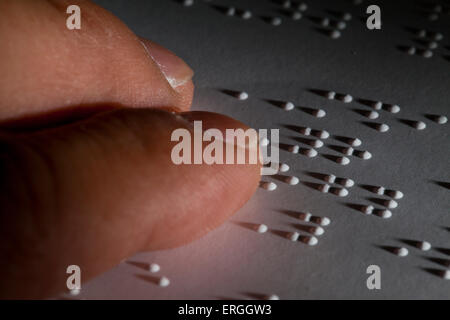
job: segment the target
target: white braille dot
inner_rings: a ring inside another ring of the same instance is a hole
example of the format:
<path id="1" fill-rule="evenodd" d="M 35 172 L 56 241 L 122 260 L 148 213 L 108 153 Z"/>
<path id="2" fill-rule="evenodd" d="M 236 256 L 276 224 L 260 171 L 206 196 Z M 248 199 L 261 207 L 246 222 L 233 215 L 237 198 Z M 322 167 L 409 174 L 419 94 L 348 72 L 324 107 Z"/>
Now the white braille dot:
<path id="1" fill-rule="evenodd" d="M 309 136 L 311 134 L 312 130 L 311 128 L 307 127 L 303 128 L 301 128 L 299 132 L 304 135 Z"/>
<path id="2" fill-rule="evenodd" d="M 307 222 L 310 221 L 311 217 L 312 219 L 312 214 L 308 212 L 304 213 L 299 213 L 299 214 L 298 218 L 302 220 Z"/>
<path id="3" fill-rule="evenodd" d="M 440 124 L 444 124 L 448 122 L 448 118 L 446 116 L 440 115 L 435 115 L 431 116 L 431 119 L 437 123 Z"/>
<path id="4" fill-rule="evenodd" d="M 277 189 L 277 185 L 275 183 L 271 182 L 264 182 L 262 186 L 265 190 L 269 191 L 273 191 Z"/>
<path id="5" fill-rule="evenodd" d="M 229 7 L 226 12 L 226 15 L 230 16 L 234 16 L 236 13 L 236 9 L 233 7 Z"/>
<path id="6" fill-rule="evenodd" d="M 353 101 L 353 97 L 351 95 L 347 94 L 342 98 L 342 101 L 345 103 L 349 103 Z"/>
<path id="7" fill-rule="evenodd" d="M 362 141 L 360 139 L 356 138 L 351 138 L 348 140 L 348 144 L 352 146 L 353 147 L 357 147 L 362 145 Z"/>
<path id="8" fill-rule="evenodd" d="M 350 163 L 350 159 L 346 157 L 338 157 L 336 160 L 336 162 L 342 165 L 348 165 Z"/>
<path id="9" fill-rule="evenodd" d="M 159 271 L 160 271 L 160 266 L 158 265 L 159 264 L 153 263 L 149 265 L 149 271 L 153 273 L 155 273 Z"/>
<path id="10" fill-rule="evenodd" d="M 395 199 L 401 199 L 405 196 L 404 195 L 401 191 L 395 190 L 387 190 L 386 189 L 385 194 Z"/>
<path id="11" fill-rule="evenodd" d="M 406 52 L 410 55 L 415 55 L 417 50 L 416 49 L 415 47 L 409 47 Z"/>
<path id="12" fill-rule="evenodd" d="M 325 230 L 322 227 L 318 226 L 313 226 L 308 228 L 308 232 L 316 236 L 320 236 L 324 234 Z"/>
<path id="13" fill-rule="evenodd" d="M 268 229 L 267 225 L 263 224 L 261 224 L 257 226 L 256 231 L 259 233 L 264 233 L 268 231 Z"/>
<path id="14" fill-rule="evenodd" d="M 313 131 L 314 136 L 318 137 L 320 139 L 325 139 L 329 138 L 330 134 L 326 131 L 324 130 Z"/>
<path id="15" fill-rule="evenodd" d="M 289 0 L 285 0 L 284 2 L 283 0 L 282 7 L 285 8 L 290 8 L 291 6 L 291 1 Z"/>
<path id="16" fill-rule="evenodd" d="M 290 168 L 289 165 L 288 165 L 284 163 L 280 164 L 279 168 L 279 172 L 285 172 L 289 171 Z"/>
<path id="17" fill-rule="evenodd" d="M 70 295 L 75 296 L 79 295 L 81 293 L 81 289 L 79 288 L 74 288 L 76 289 L 72 289 L 69 291 Z"/>
<path id="18" fill-rule="evenodd" d="M 247 100 L 249 96 L 247 92 L 237 92 L 236 94 L 236 98 L 240 100 Z"/>
<path id="19" fill-rule="evenodd" d="M 427 47 L 430 49 L 436 49 L 438 47 L 438 43 L 434 41 L 431 41 L 427 43 Z"/>
<path id="20" fill-rule="evenodd" d="M 391 211 L 386 209 L 382 209 L 377 212 L 377 215 L 384 219 L 388 219 L 392 217 L 392 213 Z"/>
<path id="21" fill-rule="evenodd" d="M 450 270 L 445 270 L 441 271 L 441 275 L 443 279 L 444 278 L 446 280 L 450 280 Z"/>
<path id="22" fill-rule="evenodd" d="M 269 145 L 270 144 L 270 140 L 266 138 L 262 138 L 260 141 L 260 146 L 264 147 Z"/>
<path id="23" fill-rule="evenodd" d="M 326 184 L 322 184 L 324 185 L 320 185 L 318 188 L 318 190 L 322 192 L 323 193 L 325 193 L 329 192 L 330 189 L 330 185 Z"/>
<path id="24" fill-rule="evenodd" d="M 298 241 L 300 234 L 297 232 L 290 232 L 287 236 L 288 239 L 292 241 Z"/>
<path id="25" fill-rule="evenodd" d="M 295 11 L 291 13 L 291 18 L 294 20 L 300 20 L 302 18 L 302 14 L 300 12 L 296 11 Z"/>
<path id="26" fill-rule="evenodd" d="M 346 21 L 350 21 L 352 19 L 352 15 L 349 13 L 347 12 L 342 14 L 342 19 Z"/>
<path id="27" fill-rule="evenodd" d="M 316 223 L 320 224 L 322 226 L 326 226 L 330 225 L 331 221 L 331 219 L 327 217 L 318 217 Z"/>
<path id="28" fill-rule="evenodd" d="M 308 8 L 307 4 L 305 3 L 302 3 L 298 4 L 298 10 L 302 11 L 306 11 Z"/>
<path id="29" fill-rule="evenodd" d="M 282 104 L 282 108 L 287 111 L 293 110 L 295 107 L 295 105 L 291 102 L 287 101 L 289 102 L 285 102 Z"/>
<path id="30" fill-rule="evenodd" d="M 342 149 L 342 153 L 349 156 L 353 155 L 354 151 L 355 151 L 353 147 L 346 147 Z"/>
<path id="31" fill-rule="evenodd" d="M 390 209 L 394 209 L 398 207 L 398 203 L 394 200 L 385 200 L 384 202 L 383 200 L 383 205 L 386 207 Z"/>
<path id="32" fill-rule="evenodd" d="M 347 26 L 347 25 L 344 21 L 340 21 L 336 23 L 336 27 L 340 30 L 344 30 Z"/>
<path id="33" fill-rule="evenodd" d="M 421 38 L 425 38 L 427 35 L 427 31 L 422 29 L 423 30 L 419 30 L 417 33 L 417 36 Z"/>
<path id="34" fill-rule="evenodd" d="M 314 246 L 318 244 L 318 239 L 316 237 L 312 236 L 301 236 L 300 238 L 302 242 L 303 242 L 310 246 Z"/>
<path id="35" fill-rule="evenodd" d="M 306 156 L 310 158 L 316 157 L 318 154 L 318 152 L 314 149 L 305 149 L 303 153 Z"/>
<path id="36" fill-rule="evenodd" d="M 422 121 L 415 121 L 413 124 L 414 128 L 418 130 L 424 130 L 426 128 L 426 124 Z"/>
<path id="37" fill-rule="evenodd" d="M 372 158 L 372 154 L 370 152 L 366 151 L 359 151 L 357 154 L 357 156 L 365 160 L 368 160 Z"/>
<path id="38" fill-rule="evenodd" d="M 345 187 L 350 188 L 354 186 L 355 182 L 351 179 L 347 178 L 343 178 L 342 180 L 341 178 L 340 184 L 344 186 Z"/>
<path id="39" fill-rule="evenodd" d="M 383 105 L 383 103 L 379 101 L 374 102 L 372 103 L 372 107 L 376 110 L 381 110 Z"/>
<path id="40" fill-rule="evenodd" d="M 385 193 L 386 189 L 384 187 L 381 186 L 373 188 L 373 192 L 379 195 L 383 195 Z"/>
<path id="41" fill-rule="evenodd" d="M 439 41 L 443 39 L 443 35 L 440 33 L 436 33 L 433 35 L 433 39 L 437 41 Z"/>
<path id="42" fill-rule="evenodd" d="M 437 13 L 432 13 L 428 15 L 428 19 L 431 21 L 435 21 L 438 20 L 439 16 Z"/>
<path id="43" fill-rule="evenodd" d="M 387 111 L 396 114 L 394 113 L 399 113 L 401 109 L 400 108 L 399 106 L 394 104 L 395 105 L 387 105 L 386 108 Z"/>
<path id="44" fill-rule="evenodd" d="M 417 246 L 419 249 L 423 251 L 427 251 L 431 249 L 431 244 L 429 242 L 425 241 L 419 241 L 417 244 Z"/>
<path id="45" fill-rule="evenodd" d="M 320 22 L 321 26 L 325 27 L 329 26 L 330 22 L 331 21 L 327 18 L 322 18 Z"/>
<path id="46" fill-rule="evenodd" d="M 433 56 L 433 52 L 430 50 L 425 50 L 422 52 L 422 56 L 425 58 L 431 58 Z"/>
<path id="47" fill-rule="evenodd" d="M 264 299 L 269 300 L 280 300 L 280 299 L 277 295 L 273 294 L 272 294 L 268 296 Z"/>
<path id="48" fill-rule="evenodd" d="M 390 128 L 389 127 L 387 124 L 376 124 L 376 128 L 378 131 L 383 133 L 389 131 Z"/>
<path id="49" fill-rule="evenodd" d="M 367 215 L 371 215 L 373 213 L 374 209 L 375 208 L 371 205 L 366 205 L 368 206 L 363 206 L 361 209 L 362 212 Z"/>
<path id="50" fill-rule="evenodd" d="M 292 153 L 296 153 L 295 154 L 299 153 L 300 149 L 301 148 L 297 145 L 291 145 L 293 146 L 289 146 L 288 151 Z"/>
<path id="51" fill-rule="evenodd" d="M 440 5 L 436 5 L 433 7 L 433 11 L 437 12 L 438 13 L 442 12 L 442 6 Z"/>
<path id="52" fill-rule="evenodd" d="M 333 39 L 337 39 L 340 38 L 341 34 L 342 33 L 338 30 L 333 30 L 329 32 L 329 36 Z"/>
<path id="53" fill-rule="evenodd" d="M 335 175 L 331 174 L 327 175 L 324 176 L 324 181 L 328 182 L 329 183 L 333 183 L 335 182 L 337 177 Z"/>
<path id="54" fill-rule="evenodd" d="M 325 111 L 321 109 L 316 109 L 318 110 L 313 110 L 312 115 L 318 118 L 322 118 L 326 116 L 326 112 Z"/>
<path id="55" fill-rule="evenodd" d="M 336 92 L 332 91 L 330 91 L 326 93 L 326 95 L 327 99 L 331 100 L 335 99 L 336 95 Z"/>
<path id="56" fill-rule="evenodd" d="M 166 287 L 170 285 L 170 280 L 166 277 L 164 276 L 160 278 L 159 281 L 159 286 L 164 287 Z"/>
<path id="57" fill-rule="evenodd" d="M 194 0 L 184 0 L 183 3 L 184 6 L 192 6 L 194 4 Z"/>
<path id="58" fill-rule="evenodd" d="M 377 119 L 379 117 L 379 113 L 375 111 L 369 111 L 364 115 L 368 118 L 374 120 L 372 119 Z"/>
<path id="59" fill-rule="evenodd" d="M 297 185 L 299 182 L 300 181 L 298 177 L 292 176 L 290 178 L 289 176 L 286 180 L 286 182 L 290 185 Z"/>
<path id="60" fill-rule="evenodd" d="M 398 248 L 394 249 L 394 253 L 398 256 L 400 257 L 404 257 L 408 255 L 409 252 L 407 248 L 401 247 L 402 248 Z"/>
<path id="61" fill-rule="evenodd" d="M 311 142 L 310 145 L 314 148 L 319 148 L 323 147 L 324 143 L 320 140 L 315 140 Z"/>
<path id="62" fill-rule="evenodd" d="M 241 17 L 242 18 L 246 20 L 251 18 L 252 16 L 252 15 L 251 11 L 245 10 L 246 11 L 242 12 Z"/>
<path id="63" fill-rule="evenodd" d="M 282 21 L 282 19 L 278 17 L 272 17 L 270 21 L 270 22 L 273 26 L 277 26 L 281 25 Z"/>
<path id="64" fill-rule="evenodd" d="M 335 194 L 339 196 L 340 197 L 344 197 L 348 196 L 349 192 L 347 189 L 343 188 L 336 188 L 336 190 Z"/>

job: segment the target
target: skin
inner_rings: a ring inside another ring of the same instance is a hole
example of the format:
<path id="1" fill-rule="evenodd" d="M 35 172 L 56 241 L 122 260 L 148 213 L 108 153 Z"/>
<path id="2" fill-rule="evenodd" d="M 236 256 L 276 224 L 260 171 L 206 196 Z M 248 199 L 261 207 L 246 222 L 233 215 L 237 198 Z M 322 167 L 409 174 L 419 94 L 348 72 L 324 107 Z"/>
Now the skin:
<path id="1" fill-rule="evenodd" d="M 260 179 L 260 165 L 175 165 L 171 160 L 171 134 L 175 129 L 185 128 L 193 134 L 193 120 L 202 120 L 204 128 L 230 129 L 247 127 L 240 122 L 219 114 L 189 111 L 193 95 L 192 70 L 176 55 L 151 41 L 140 39 L 112 14 L 88 1 L 0 0 L 0 97 L 0 275 L 0 298 L 46 298 L 66 290 L 67 265 L 78 264 L 82 271 L 82 280 L 86 281 L 118 264 L 124 259 L 140 251 L 171 248 L 193 241 L 223 223 L 253 195 Z M 71 31 L 66 28 L 66 9 L 69 4 L 79 4 L 82 14 L 82 30 Z"/>

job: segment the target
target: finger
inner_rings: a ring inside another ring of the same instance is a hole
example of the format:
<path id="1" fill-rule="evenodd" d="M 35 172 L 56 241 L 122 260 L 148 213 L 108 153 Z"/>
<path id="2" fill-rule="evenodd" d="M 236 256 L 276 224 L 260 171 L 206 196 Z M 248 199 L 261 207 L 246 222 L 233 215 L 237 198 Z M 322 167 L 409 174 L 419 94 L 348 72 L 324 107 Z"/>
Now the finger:
<path id="1" fill-rule="evenodd" d="M 153 250 L 177 246 L 196 239 L 221 224 L 247 201 L 255 191 L 260 177 L 260 166 L 247 164 L 237 165 L 175 165 L 172 159 L 172 148 L 177 142 L 170 142 L 173 130 L 184 128 L 194 136 L 192 120 L 201 119 L 205 128 L 215 127 L 220 130 L 246 127 L 237 121 L 218 114 L 198 112 L 182 116 L 154 109 L 129 109 L 104 113 L 76 125 L 3 141 L 2 171 L 6 175 L 0 188 L 1 212 L 14 212 L 14 215 L 1 215 L 0 232 L 10 241 L 2 241 L 2 245 L 10 244 L 11 248 L 3 248 L 2 256 L 10 256 L 2 271 L 4 281 L 0 285 L 0 294 L 8 294 L 16 296 L 37 297 L 54 293 L 64 288 L 66 279 L 65 268 L 73 263 L 80 266 L 85 280 L 115 265 L 125 258 L 140 250 Z"/>
<path id="2" fill-rule="evenodd" d="M 10 1 L 0 1 L 0 42 L 6 44 L 0 47 L 0 70 L 3 75 L 0 79 L 0 121 L 4 122 L 39 116 L 48 117 L 57 111 L 59 117 L 67 117 L 74 112 L 106 105 L 114 107 L 170 107 L 182 110 L 188 110 L 192 101 L 193 87 L 191 80 L 193 72 L 182 60 L 169 51 L 150 42 L 144 43 L 118 19 L 110 13 L 89 1 L 81 0 L 77 2 L 81 10 L 81 30 L 70 30 L 66 27 L 67 7 L 73 2 L 64 0 L 42 1 L 18 0 Z"/>

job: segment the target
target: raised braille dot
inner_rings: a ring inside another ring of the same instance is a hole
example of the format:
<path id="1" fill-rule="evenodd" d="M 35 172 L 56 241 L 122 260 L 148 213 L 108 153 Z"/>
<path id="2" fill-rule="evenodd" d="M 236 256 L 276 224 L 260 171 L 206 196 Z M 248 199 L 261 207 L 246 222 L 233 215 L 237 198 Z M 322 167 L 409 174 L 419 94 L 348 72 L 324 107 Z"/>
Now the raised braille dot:
<path id="1" fill-rule="evenodd" d="M 318 118 L 322 118 L 326 116 L 326 112 L 325 111 L 321 109 L 316 109 L 318 110 L 313 110 L 312 113 L 312 115 Z"/>
<path id="2" fill-rule="evenodd" d="M 380 210 L 376 210 L 375 214 L 380 217 L 384 219 L 388 219 L 392 217 L 392 212 L 390 210 L 386 209 L 382 209 Z"/>
<path id="3" fill-rule="evenodd" d="M 170 280 L 166 277 L 164 276 L 160 278 L 159 281 L 159 286 L 164 287 L 166 287 L 170 285 Z"/>
<path id="4" fill-rule="evenodd" d="M 433 7 L 433 11 L 438 13 L 442 12 L 442 6 L 440 5 L 436 5 Z"/>
<path id="5" fill-rule="evenodd" d="M 355 151 L 353 147 L 346 147 L 342 149 L 342 153 L 348 156 L 349 156 L 353 155 Z"/>
<path id="6" fill-rule="evenodd" d="M 289 165 L 288 165 L 284 163 L 280 164 L 279 168 L 279 172 L 285 172 L 289 171 L 290 168 Z"/>
<path id="7" fill-rule="evenodd" d="M 347 143 L 353 147 L 357 147 L 362 145 L 362 141 L 360 139 L 356 138 L 351 138 L 347 140 Z"/>
<path id="8" fill-rule="evenodd" d="M 441 273 L 441 277 L 446 280 L 450 280 L 450 270 L 442 270 Z"/>
<path id="9" fill-rule="evenodd" d="M 290 232 L 289 234 L 288 232 L 287 238 L 292 241 L 298 241 L 298 240 L 300 236 L 301 235 L 297 232 Z"/>
<path id="10" fill-rule="evenodd" d="M 435 21 L 438 20 L 439 16 L 437 13 L 432 13 L 428 15 L 428 19 L 431 21 Z"/>
<path id="11" fill-rule="evenodd" d="M 81 289 L 79 288 L 74 288 L 76 289 L 72 289 L 69 291 L 70 295 L 75 296 L 79 295 L 81 293 Z"/>
<path id="12" fill-rule="evenodd" d="M 422 29 L 423 30 L 419 30 L 417 33 L 417 36 L 421 38 L 425 38 L 427 35 L 427 31 Z"/>
<path id="13" fill-rule="evenodd" d="M 443 35 L 440 33 L 436 33 L 433 35 L 433 39 L 437 41 L 439 41 L 443 39 Z"/>
<path id="14" fill-rule="evenodd" d="M 436 49 L 438 47 L 438 43 L 434 41 L 431 41 L 427 43 L 428 50 L 429 49 Z"/>
<path id="15" fill-rule="evenodd" d="M 337 157 L 336 162 L 339 164 L 344 165 L 348 165 L 350 163 L 350 159 L 346 157 Z"/>
<path id="16" fill-rule="evenodd" d="M 183 3 L 184 6 L 192 6 L 194 4 L 194 0 L 184 0 Z"/>
<path id="17" fill-rule="evenodd" d="M 426 241 L 418 241 L 417 244 L 417 246 L 420 250 L 425 251 L 429 251 L 431 248 L 432 247 L 430 243 Z"/>
<path id="18" fill-rule="evenodd" d="M 357 150 L 356 155 L 359 157 L 365 160 L 368 160 L 372 158 L 372 154 L 370 152 L 366 151 L 358 151 Z"/>
<path id="19" fill-rule="evenodd" d="M 341 32 L 338 30 L 333 30 L 329 32 L 329 34 L 330 38 L 335 39 L 337 39 L 341 37 Z"/>
<path id="20" fill-rule="evenodd" d="M 361 209 L 362 212 L 367 215 L 371 215 L 374 211 L 375 208 L 371 205 L 365 205 L 367 206 L 362 206 Z"/>
<path id="21" fill-rule="evenodd" d="M 383 106 L 383 103 L 379 101 L 376 101 L 372 103 L 372 107 L 376 110 L 381 110 Z"/>
<path id="22" fill-rule="evenodd" d="M 386 108 L 387 111 L 396 114 L 394 113 L 399 113 L 401 109 L 400 108 L 399 106 L 394 104 L 395 105 L 387 105 Z"/>
<path id="23" fill-rule="evenodd" d="M 313 140 L 307 143 L 309 144 L 309 145 L 314 148 L 320 148 L 324 146 L 324 143 L 320 140 Z"/>
<path id="24" fill-rule="evenodd" d="M 393 251 L 396 255 L 400 257 L 404 257 L 407 256 L 409 252 L 407 248 L 401 247 L 399 248 L 395 248 Z"/>
<path id="25" fill-rule="evenodd" d="M 318 239 L 316 237 L 312 236 L 300 236 L 300 240 L 310 246 L 314 246 L 318 244 Z"/>
<path id="26" fill-rule="evenodd" d="M 277 185 L 273 182 L 264 182 L 262 185 L 263 188 L 268 191 L 273 191 L 277 189 Z"/>
<path id="27" fill-rule="evenodd" d="M 342 101 L 345 103 L 349 103 L 353 101 L 353 97 L 351 95 L 347 94 L 342 98 Z"/>
<path id="28" fill-rule="evenodd" d="M 382 133 L 389 131 L 390 128 L 389 127 L 387 124 L 381 123 L 383 124 L 375 124 L 375 126 L 376 130 Z"/>
<path id="29" fill-rule="evenodd" d="M 348 196 L 349 192 L 347 189 L 343 188 L 335 188 L 334 192 L 337 196 L 342 197 L 344 197 Z"/>
<path id="30" fill-rule="evenodd" d="M 374 187 L 373 190 L 373 192 L 379 195 L 383 195 L 384 194 L 386 189 L 384 187 L 380 186 L 376 187 Z"/>
<path id="31" fill-rule="evenodd" d="M 394 200 L 384 200 L 383 203 L 384 206 L 390 209 L 394 209 L 398 207 L 398 203 Z"/>
<path id="32" fill-rule="evenodd" d="M 160 271 L 160 266 L 158 264 L 154 263 L 153 263 L 149 265 L 149 270 L 151 273 L 155 273 L 159 271 Z"/>
<path id="33" fill-rule="evenodd" d="M 301 220 L 308 222 L 312 218 L 312 214 L 308 212 L 304 212 L 306 213 L 299 213 L 298 218 Z"/>
<path id="34" fill-rule="evenodd" d="M 329 138 L 330 135 L 327 131 L 323 130 L 314 130 L 316 131 L 312 131 L 312 134 L 320 139 L 325 139 Z"/>
<path id="35" fill-rule="evenodd" d="M 446 124 L 448 122 L 448 118 L 446 116 L 440 115 L 430 115 L 429 118 L 433 121 L 439 124 Z"/>
<path id="36" fill-rule="evenodd" d="M 249 96 L 247 92 L 236 92 L 235 97 L 240 100 L 247 100 Z"/>
<path id="37" fill-rule="evenodd" d="M 273 26 L 277 26 L 281 25 L 282 21 L 282 19 L 278 17 L 272 17 L 270 21 L 270 22 Z"/>
<path id="38" fill-rule="evenodd" d="M 385 193 L 385 195 L 389 195 L 387 196 L 391 197 L 395 199 L 401 199 L 405 196 L 404 195 L 401 191 L 395 190 L 386 190 Z"/>
<path id="39" fill-rule="evenodd" d="M 327 175 L 324 176 L 324 181 L 328 182 L 329 183 L 333 183 L 335 182 L 337 177 L 335 175 L 331 174 Z"/>
<path id="40" fill-rule="evenodd" d="M 291 1 L 289 0 L 285 0 L 284 2 L 283 0 L 282 7 L 285 8 L 290 8 L 291 6 Z"/>
<path id="41" fill-rule="evenodd" d="M 246 20 L 251 18 L 252 16 L 252 12 L 248 10 L 246 10 L 242 12 L 241 17 L 241 18 Z"/>
<path id="42" fill-rule="evenodd" d="M 414 128 L 418 130 L 422 130 L 426 129 L 426 124 L 422 121 L 414 121 L 413 124 Z"/>
<path id="43" fill-rule="evenodd" d="M 343 185 L 345 187 L 350 188 L 354 186 L 355 182 L 351 179 L 347 178 L 342 178 L 344 179 L 340 179 L 339 184 Z"/>
<path id="44" fill-rule="evenodd" d="M 277 295 L 273 294 L 271 295 L 267 296 L 266 295 L 265 300 L 280 300 L 280 299 Z"/>
<path id="45" fill-rule="evenodd" d="M 321 26 L 326 27 L 328 27 L 330 24 L 330 20 L 327 18 L 322 18 L 320 22 Z"/>
<path id="46" fill-rule="evenodd" d="M 295 154 L 299 153 L 300 149 L 301 148 L 297 145 L 293 145 L 288 147 L 288 151 Z"/>
<path id="47" fill-rule="evenodd" d="M 267 225 L 263 224 L 261 224 L 256 227 L 256 231 L 259 233 L 264 233 L 268 231 L 268 229 Z"/>
<path id="48" fill-rule="evenodd" d="M 226 15 L 230 16 L 234 16 L 236 13 L 236 8 L 233 7 L 229 7 L 226 12 Z"/>
<path id="49" fill-rule="evenodd" d="M 295 11 L 291 13 L 291 18 L 294 20 L 299 20 L 303 17 L 302 16 L 301 12 Z"/>
<path id="50" fill-rule="evenodd" d="M 270 144 L 270 140 L 266 138 L 262 138 L 260 141 L 260 146 L 264 147 L 269 145 Z"/>
<path id="51" fill-rule="evenodd" d="M 286 183 L 288 183 L 290 185 L 296 185 L 300 182 L 299 178 L 294 176 L 291 176 L 286 178 Z"/>
<path id="52" fill-rule="evenodd" d="M 316 157 L 318 154 L 318 153 L 315 149 L 311 149 L 307 148 L 309 149 L 304 149 L 302 153 L 306 156 L 310 158 Z"/>
<path id="53" fill-rule="evenodd" d="M 336 95 L 336 92 L 332 91 L 330 91 L 326 93 L 326 95 L 327 99 L 331 100 L 335 99 Z"/>
<path id="54" fill-rule="evenodd" d="M 431 58 L 433 56 L 433 52 L 430 50 L 424 50 L 422 53 L 422 57 L 427 58 Z"/>
<path id="55" fill-rule="evenodd" d="M 309 233 L 313 234 L 315 236 L 319 236 L 323 235 L 325 231 L 322 227 L 318 226 L 312 226 L 307 229 Z"/>
<path id="56" fill-rule="evenodd" d="M 410 47 L 405 51 L 410 55 L 415 55 L 417 51 L 415 47 Z"/>
<path id="57" fill-rule="evenodd" d="M 328 193 L 330 189 L 330 185 L 326 184 L 323 184 L 319 186 L 318 189 L 320 191 L 323 193 Z"/>
<path id="58" fill-rule="evenodd" d="M 343 13 L 341 16 L 342 19 L 346 21 L 350 21 L 352 19 L 352 15 L 350 13 L 346 12 L 347 13 Z"/>
<path id="59" fill-rule="evenodd" d="M 373 120 L 378 118 L 379 117 L 379 113 L 375 111 L 368 111 L 363 114 L 368 118 Z"/>
<path id="60" fill-rule="evenodd" d="M 347 26 L 345 22 L 343 21 L 336 21 L 338 22 L 334 22 L 333 24 L 336 28 L 340 30 L 344 30 L 346 27 Z"/>
<path id="61" fill-rule="evenodd" d="M 326 217 L 314 217 L 311 221 L 322 226 L 328 226 L 331 222 L 330 218 Z"/>
<path id="62" fill-rule="evenodd" d="M 306 11 L 308 8 L 307 4 L 305 3 L 299 3 L 297 9 L 298 7 L 298 10 L 302 11 Z"/>
<path id="63" fill-rule="evenodd" d="M 304 127 L 306 128 L 302 128 L 298 131 L 302 134 L 307 136 L 311 135 L 312 131 L 312 129 L 308 127 Z"/>

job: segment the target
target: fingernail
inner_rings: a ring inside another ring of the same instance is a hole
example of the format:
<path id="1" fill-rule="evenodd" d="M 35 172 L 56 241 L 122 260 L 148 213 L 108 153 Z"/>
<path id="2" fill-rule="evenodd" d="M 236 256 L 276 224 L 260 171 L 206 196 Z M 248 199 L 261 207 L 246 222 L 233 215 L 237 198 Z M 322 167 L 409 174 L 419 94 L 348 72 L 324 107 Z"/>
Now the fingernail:
<path id="1" fill-rule="evenodd" d="M 191 80 L 194 74 L 193 70 L 180 58 L 172 52 L 165 48 L 157 44 L 146 39 L 140 38 L 142 44 L 146 50 L 151 59 L 158 65 L 161 71 L 166 78 L 169 83 L 174 89 L 186 83 Z"/>

